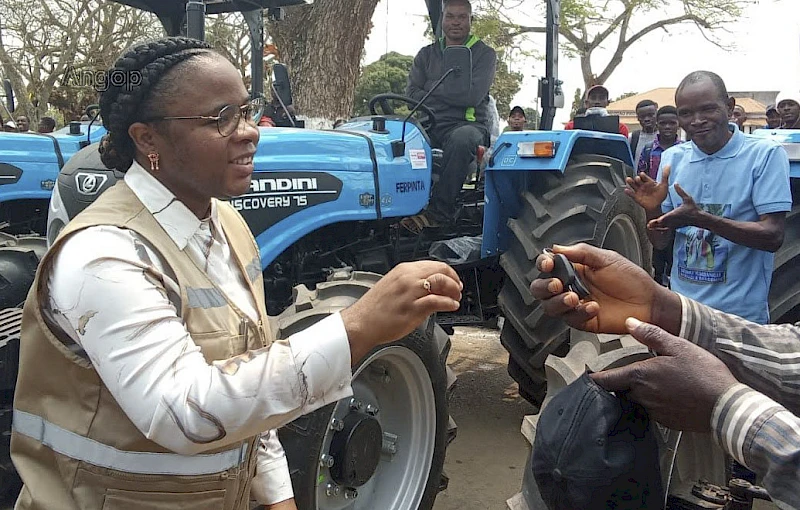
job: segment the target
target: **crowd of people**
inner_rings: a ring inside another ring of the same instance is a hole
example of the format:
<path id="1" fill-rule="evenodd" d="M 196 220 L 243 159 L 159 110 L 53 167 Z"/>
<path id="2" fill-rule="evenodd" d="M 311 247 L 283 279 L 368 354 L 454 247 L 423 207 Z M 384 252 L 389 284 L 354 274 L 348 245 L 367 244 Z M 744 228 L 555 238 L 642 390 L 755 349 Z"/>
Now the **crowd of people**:
<path id="1" fill-rule="evenodd" d="M 39 121 L 35 131 L 30 129 L 31 125 L 29 118 L 24 115 L 19 115 L 13 120 L 3 121 L 2 116 L 0 116 L 0 124 L 3 132 L 18 133 L 40 133 L 45 134 L 54 132 L 57 124 L 55 118 L 48 116 L 42 116 Z"/>
<path id="2" fill-rule="evenodd" d="M 788 155 L 779 143 L 743 133 L 748 112 L 729 95 L 723 79 L 707 70 L 690 73 L 677 88 L 674 107 L 643 99 L 635 108 L 641 129 L 629 134 L 627 126 L 619 122 L 618 132 L 629 139 L 636 176 L 628 178 L 626 192 L 644 209 L 654 253 L 651 283 L 675 293 L 669 318 L 644 314 L 615 302 L 582 301 L 550 280 L 535 280 L 531 287 L 534 297 L 548 302 L 545 310 L 578 326 L 604 333 L 631 333 L 664 355 L 644 366 L 654 374 L 652 380 L 641 380 L 641 365 L 597 375 L 596 380 L 610 391 L 626 389 L 664 422 L 677 429 L 713 431 L 721 447 L 736 461 L 732 473 L 749 479 L 758 475 L 781 508 L 800 508 L 800 420 L 795 395 L 779 382 L 791 377 L 790 354 L 800 348 L 800 335 L 795 328 L 760 326 L 770 322 L 768 298 L 775 253 L 783 244 L 786 213 L 792 208 Z M 412 232 L 453 222 L 455 196 L 464 178 L 463 171 L 486 138 L 485 100 L 494 77 L 494 51 L 470 35 L 471 6 L 466 0 L 445 1 L 444 37 L 418 53 L 408 83 L 408 95 L 418 98 L 426 94 L 441 75 L 443 49 L 450 45 L 473 46 L 475 97 L 450 97 L 445 90 L 432 92 L 436 109 L 446 112 L 447 121 L 433 139 L 444 151 L 446 185 L 435 187 L 428 208 L 403 222 Z M 800 94 L 781 93 L 765 111 L 768 129 L 794 129 L 800 128 Z M 668 339 L 636 321 L 625 324 L 625 315 L 656 324 L 702 347 L 685 348 L 676 358 L 713 358 L 706 363 L 669 365 L 665 360 L 683 340 Z M 608 116 L 609 90 L 601 84 L 587 89 L 579 116 Z M 612 256 L 563 247 L 562 252 L 582 263 L 588 274 Z M 630 296 L 624 277 L 593 282 L 600 296 Z M 672 392 L 671 382 L 687 374 L 694 388 L 675 400 L 662 396 Z M 523 130 L 525 111 L 517 106 L 510 111 L 507 130 Z M 686 401 L 700 398 L 704 405 L 700 413 L 686 414 Z M 727 324 L 724 347 L 718 343 L 722 335 L 708 323 Z M 609 313 L 620 315 L 613 327 L 598 314 Z M 547 272 L 549 255 L 539 259 L 540 270 Z M 703 327 L 710 331 L 706 336 L 698 336 Z M 575 129 L 573 120 L 564 129 Z M 674 367 L 685 367 L 682 375 Z"/>
<path id="3" fill-rule="evenodd" d="M 550 280 L 536 281 L 530 286 L 535 298 L 544 300 L 547 312 L 564 318 L 574 326 L 602 333 L 630 333 L 661 355 L 653 360 L 592 376 L 608 391 L 627 391 L 662 423 L 681 430 L 711 431 L 724 451 L 734 459 L 733 476 L 762 482 L 781 508 L 800 508 L 800 440 L 797 398 L 787 385 L 793 374 L 788 361 L 800 346 L 800 330 L 785 326 L 761 326 L 770 322 L 768 297 L 776 251 L 783 244 L 786 213 L 792 209 L 788 154 L 779 143 L 742 132 L 747 114 L 728 93 L 723 78 L 711 72 L 699 71 L 689 74 L 676 89 L 675 106 L 659 106 L 648 99 L 637 104 L 636 113 L 641 129 L 631 134 L 630 145 L 638 175 L 628 178 L 626 193 L 645 210 L 648 236 L 654 249 L 652 278 L 675 294 L 666 294 L 642 283 L 640 274 L 619 260 L 623 257 L 587 247 L 560 250 L 578 264 L 597 292 L 585 303 Z M 796 128 L 800 106 L 797 95 L 781 93 L 766 113 L 771 128 Z M 671 310 L 643 313 L 634 305 L 653 296 L 632 296 L 638 284 L 661 296 L 662 306 L 672 302 Z M 540 270 L 550 271 L 550 255 L 540 257 Z M 586 95 L 587 114 L 598 105 Z M 690 342 L 713 354 L 704 353 Z"/>

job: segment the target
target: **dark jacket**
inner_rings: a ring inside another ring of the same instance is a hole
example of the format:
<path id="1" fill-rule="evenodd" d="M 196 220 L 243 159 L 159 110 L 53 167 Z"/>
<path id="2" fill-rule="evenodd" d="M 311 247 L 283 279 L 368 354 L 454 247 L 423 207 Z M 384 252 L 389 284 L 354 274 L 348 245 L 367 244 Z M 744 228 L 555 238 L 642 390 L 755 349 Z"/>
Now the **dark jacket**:
<path id="1" fill-rule="evenodd" d="M 454 96 L 448 93 L 447 80 L 424 102 L 436 113 L 437 132 L 444 133 L 460 125 L 472 122 L 478 123 L 484 128 L 488 129 L 487 107 L 489 90 L 494 80 L 497 58 L 495 50 L 479 40 L 471 45 L 473 68 L 471 94 L 467 96 Z M 443 42 L 440 40 L 421 49 L 416 56 L 409 76 L 406 95 L 418 101 L 430 90 L 434 84 L 444 73 Z M 474 116 L 470 113 L 474 108 Z"/>

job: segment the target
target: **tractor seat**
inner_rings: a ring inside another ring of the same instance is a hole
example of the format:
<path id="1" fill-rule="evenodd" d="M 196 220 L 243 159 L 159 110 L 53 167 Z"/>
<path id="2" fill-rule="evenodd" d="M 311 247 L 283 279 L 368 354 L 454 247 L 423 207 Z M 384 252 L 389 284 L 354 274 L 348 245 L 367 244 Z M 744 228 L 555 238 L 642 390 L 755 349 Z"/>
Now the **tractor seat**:
<path id="1" fill-rule="evenodd" d="M 468 184 L 474 184 L 483 173 L 479 171 L 482 167 L 483 160 L 487 150 L 487 146 L 479 145 L 477 149 L 475 162 L 472 164 L 465 183 Z M 439 179 L 442 168 L 443 157 L 443 153 L 442 149 L 432 148 L 432 183 L 435 184 Z"/>

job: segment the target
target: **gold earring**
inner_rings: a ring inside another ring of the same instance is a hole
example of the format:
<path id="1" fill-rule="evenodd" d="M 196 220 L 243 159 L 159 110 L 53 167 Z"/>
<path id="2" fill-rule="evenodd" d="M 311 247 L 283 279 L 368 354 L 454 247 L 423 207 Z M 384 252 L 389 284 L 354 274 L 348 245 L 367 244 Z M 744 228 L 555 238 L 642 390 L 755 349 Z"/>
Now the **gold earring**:
<path id="1" fill-rule="evenodd" d="M 158 153 L 154 152 L 150 152 L 148 155 L 148 158 L 150 162 L 150 169 L 154 172 L 159 170 L 159 159 L 160 157 Z"/>

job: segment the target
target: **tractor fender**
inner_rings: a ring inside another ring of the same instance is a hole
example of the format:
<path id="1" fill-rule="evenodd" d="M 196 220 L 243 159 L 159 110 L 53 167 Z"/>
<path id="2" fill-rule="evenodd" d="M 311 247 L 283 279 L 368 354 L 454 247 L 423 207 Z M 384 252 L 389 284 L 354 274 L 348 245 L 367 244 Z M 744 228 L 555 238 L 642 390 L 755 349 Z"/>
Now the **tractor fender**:
<path id="1" fill-rule="evenodd" d="M 751 133 L 755 136 L 771 139 L 782 145 L 786 151 L 788 155 L 790 163 L 790 178 L 795 179 L 800 179 L 800 130 L 796 129 L 783 129 L 779 130 L 767 129 L 759 129 Z"/>
<path id="2" fill-rule="evenodd" d="M 51 193 L 56 181 L 60 166 L 57 148 L 51 138 L 33 134 L 11 133 L 0 133 L 0 202 L 6 202 L 30 199 L 49 199 Z"/>
<path id="3" fill-rule="evenodd" d="M 507 249 L 509 238 L 508 219 L 516 217 L 522 205 L 519 190 L 530 188 L 532 180 L 545 178 L 544 173 L 564 174 L 571 167 L 571 163 L 575 158 L 594 155 L 620 162 L 623 170 L 621 178 L 634 176 L 633 161 L 628 141 L 623 135 L 581 130 L 566 130 L 562 131 L 527 131 L 503 133 L 498 139 L 486 168 L 485 181 L 485 198 L 482 257 L 496 256 Z M 531 157 L 526 154 L 531 154 L 534 142 L 552 142 L 556 153 L 551 157 Z M 624 181 L 618 185 L 624 186 Z"/>
<path id="4" fill-rule="evenodd" d="M 633 160 L 628 140 L 623 135 L 592 131 L 574 130 L 564 130 L 560 131 L 532 131 L 506 132 L 500 135 L 493 147 L 493 153 L 486 167 L 486 172 L 531 171 L 557 170 L 563 172 L 567 167 L 571 157 L 581 154 L 596 154 L 620 160 L 627 166 L 632 166 Z M 553 142 L 555 146 L 555 154 L 551 157 L 525 157 L 526 150 L 532 142 Z"/>
<path id="5" fill-rule="evenodd" d="M 81 134 L 71 135 L 68 127 L 50 134 L 26 133 L 0 133 L 0 204 L 21 200 L 49 200 L 57 181 L 60 170 L 85 143 L 87 138 L 85 126 Z M 91 129 L 91 138 L 97 139 L 105 133 L 105 129 L 98 126 Z"/>

